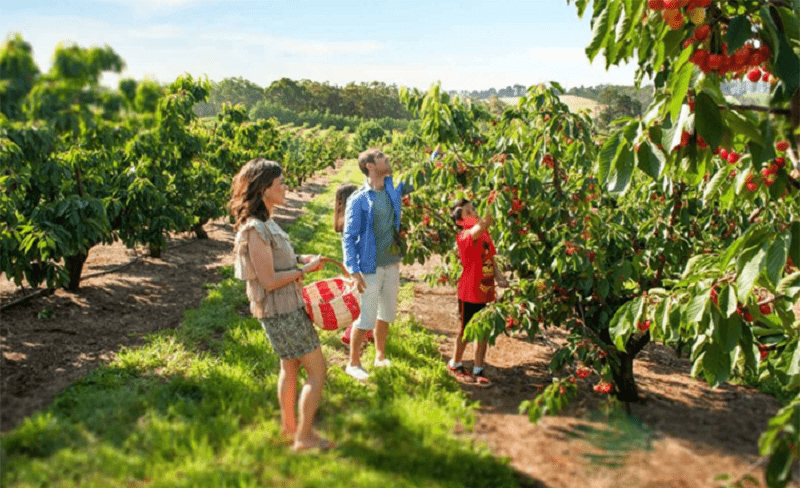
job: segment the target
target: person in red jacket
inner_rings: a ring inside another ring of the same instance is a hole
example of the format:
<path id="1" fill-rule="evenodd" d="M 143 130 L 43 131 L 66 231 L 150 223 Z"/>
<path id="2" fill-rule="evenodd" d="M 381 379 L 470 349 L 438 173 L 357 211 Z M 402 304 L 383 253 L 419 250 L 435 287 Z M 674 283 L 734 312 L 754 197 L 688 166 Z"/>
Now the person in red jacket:
<path id="1" fill-rule="evenodd" d="M 461 362 L 466 346 L 463 337 L 464 329 L 475 314 L 484 308 L 486 304 L 496 299 L 495 284 L 507 288 L 508 282 L 499 269 L 495 261 L 496 250 L 493 242 L 487 231 L 493 220 L 488 210 L 485 218 L 480 218 L 471 202 L 462 198 L 451 207 L 451 218 L 461 230 L 456 239 L 459 258 L 463 267 L 457 288 L 460 322 L 460 331 L 456 338 L 455 353 L 448 363 L 447 368 L 460 381 L 474 381 L 479 387 L 490 387 L 492 382 L 485 375 L 485 358 L 488 346 L 487 341 L 477 341 L 472 374 L 468 372 Z"/>

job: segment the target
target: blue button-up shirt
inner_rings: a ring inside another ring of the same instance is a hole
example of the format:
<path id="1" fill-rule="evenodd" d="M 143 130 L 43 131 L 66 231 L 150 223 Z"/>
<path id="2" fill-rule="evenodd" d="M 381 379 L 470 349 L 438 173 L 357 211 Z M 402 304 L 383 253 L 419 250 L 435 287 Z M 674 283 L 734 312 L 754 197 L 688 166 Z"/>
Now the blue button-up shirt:
<path id="1" fill-rule="evenodd" d="M 348 198 L 346 206 L 344 229 L 342 235 L 342 244 L 345 268 L 351 273 L 365 273 L 370 274 L 376 272 L 376 239 L 373 228 L 374 222 L 374 204 L 376 192 L 366 183 Z M 384 180 L 384 189 L 388 195 L 394 211 L 394 227 L 399 230 L 401 214 L 401 197 L 413 191 L 411 183 L 401 183 L 395 188 L 391 176 L 387 176 Z"/>

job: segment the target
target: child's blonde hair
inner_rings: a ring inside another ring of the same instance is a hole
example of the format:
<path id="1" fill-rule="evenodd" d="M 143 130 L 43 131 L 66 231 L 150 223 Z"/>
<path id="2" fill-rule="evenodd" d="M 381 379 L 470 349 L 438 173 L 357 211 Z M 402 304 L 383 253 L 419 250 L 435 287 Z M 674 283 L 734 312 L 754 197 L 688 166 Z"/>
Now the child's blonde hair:
<path id="1" fill-rule="evenodd" d="M 347 184 L 342 184 L 337 188 L 335 197 L 334 220 L 334 228 L 337 233 L 341 233 L 343 231 L 346 205 L 347 200 L 358 188 L 356 184 L 345 183 Z"/>

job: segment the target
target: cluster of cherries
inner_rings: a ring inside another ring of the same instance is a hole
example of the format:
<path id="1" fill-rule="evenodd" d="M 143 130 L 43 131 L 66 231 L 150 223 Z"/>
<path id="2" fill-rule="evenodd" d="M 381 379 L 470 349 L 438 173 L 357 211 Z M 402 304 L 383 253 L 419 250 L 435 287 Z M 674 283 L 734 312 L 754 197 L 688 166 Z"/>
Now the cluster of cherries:
<path id="1" fill-rule="evenodd" d="M 687 48 L 693 45 L 698 46 L 692 54 L 690 61 L 696 65 L 705 73 L 715 72 L 721 76 L 732 72 L 737 79 L 746 75 L 747 79 L 754 83 L 760 81 L 777 81 L 763 65 L 770 58 L 771 52 L 768 46 L 764 45 L 756 47 L 751 43 L 747 43 L 732 53 L 728 52 L 727 43 L 722 42 L 718 49 L 709 49 L 711 33 L 711 26 L 705 22 L 705 8 L 711 5 L 712 0 L 649 0 L 648 5 L 651 10 L 660 11 L 663 18 L 672 29 L 681 29 L 685 24 L 685 17 L 681 9 L 685 9 L 692 21 L 696 26 L 691 37 L 684 41 L 683 47 Z"/>
<path id="2" fill-rule="evenodd" d="M 652 10 L 662 12 L 662 16 L 672 29 L 680 29 L 685 23 L 685 18 L 681 9 L 685 9 L 694 23 L 699 24 L 704 20 L 705 13 L 704 9 L 712 4 L 712 0 L 648 0 L 648 7 Z"/>
<path id="3" fill-rule="evenodd" d="M 695 50 L 689 60 L 696 65 L 705 73 L 715 72 L 720 75 L 724 75 L 728 73 L 733 73 L 736 79 L 746 74 L 749 81 L 754 82 L 775 80 L 766 68 L 762 66 L 769 59 L 771 52 L 767 44 L 756 48 L 751 43 L 747 43 L 738 49 L 731 55 L 728 51 L 727 43 L 722 43 L 721 53 L 713 53 L 709 50 L 701 47 Z M 695 37 L 689 39 L 687 43 L 692 44 L 697 41 L 701 41 L 698 37 L 698 30 L 708 25 L 700 25 L 695 30 Z"/>
<path id="4" fill-rule="evenodd" d="M 782 156 L 777 156 L 767 166 L 761 169 L 761 182 L 768 187 L 775 183 L 777 176 L 781 169 L 785 167 L 785 158 Z M 713 152 L 729 164 L 733 165 L 737 163 L 741 157 L 741 154 L 718 146 Z M 753 192 L 757 191 L 759 184 L 755 175 L 749 174 L 745 182 L 745 186 L 749 191 Z M 683 131 L 681 135 L 681 142 L 674 150 L 687 146 L 690 143 L 691 135 L 688 131 Z M 788 150 L 790 145 L 788 141 L 783 140 L 776 142 L 775 146 L 777 153 L 784 153 Z M 698 148 L 705 149 L 709 147 L 699 134 L 696 141 Z M 730 174 L 731 178 L 737 174 L 734 169 Z M 657 199 L 654 194 L 653 200 Z"/>

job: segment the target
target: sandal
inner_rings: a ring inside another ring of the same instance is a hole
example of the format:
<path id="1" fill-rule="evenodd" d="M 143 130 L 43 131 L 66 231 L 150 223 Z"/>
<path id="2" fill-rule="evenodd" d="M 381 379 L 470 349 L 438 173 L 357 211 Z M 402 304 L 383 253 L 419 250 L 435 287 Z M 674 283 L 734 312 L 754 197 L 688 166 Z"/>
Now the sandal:
<path id="1" fill-rule="evenodd" d="M 481 388 L 489 388 L 493 384 L 489 378 L 485 376 L 485 371 L 481 371 L 476 374 L 473 377 L 476 384 L 478 386 Z"/>
<path id="2" fill-rule="evenodd" d="M 452 367 L 448 362 L 447 367 L 448 371 L 454 376 L 456 380 L 463 383 L 472 381 L 472 376 L 466 369 L 463 365 L 456 367 Z"/>

